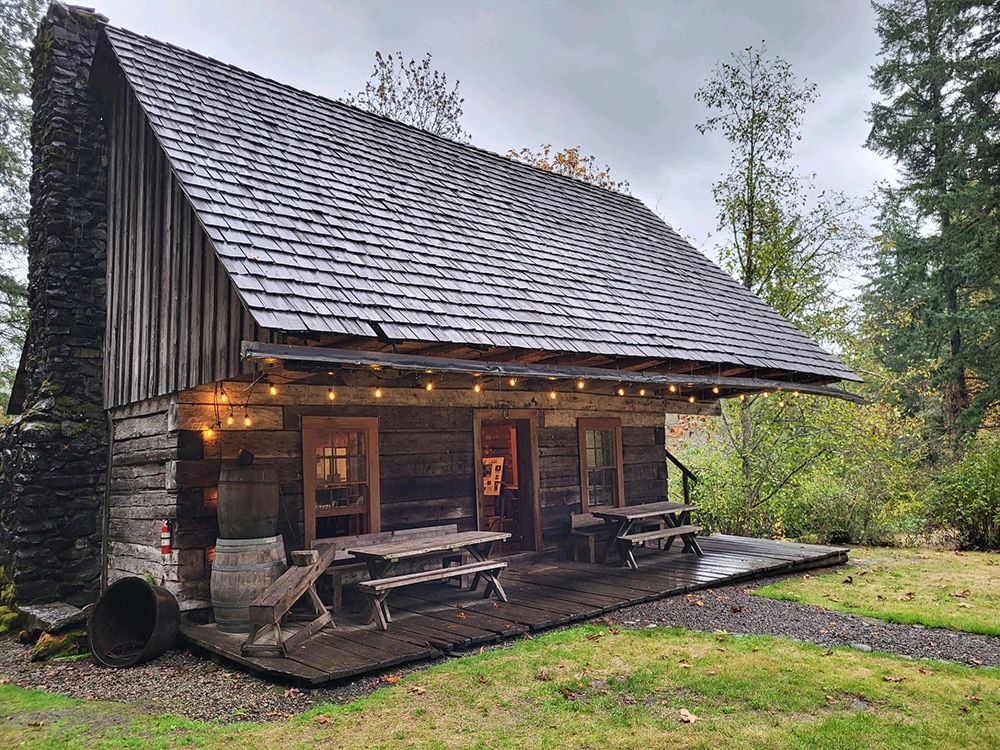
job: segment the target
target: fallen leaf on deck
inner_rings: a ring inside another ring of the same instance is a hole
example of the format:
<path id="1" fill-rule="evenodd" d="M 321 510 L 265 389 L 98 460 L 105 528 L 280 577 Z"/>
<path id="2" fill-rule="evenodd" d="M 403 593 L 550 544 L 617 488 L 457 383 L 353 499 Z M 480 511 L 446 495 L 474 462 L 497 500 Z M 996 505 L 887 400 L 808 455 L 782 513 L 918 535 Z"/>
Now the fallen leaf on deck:
<path id="1" fill-rule="evenodd" d="M 459 619 L 467 619 L 468 615 L 465 613 L 460 611 L 456 613 L 456 617 Z"/>
<path id="2" fill-rule="evenodd" d="M 496 601 L 494 602 L 493 603 L 493 608 L 497 609 L 501 607 L 501 603 Z"/>
<path id="3" fill-rule="evenodd" d="M 693 723 L 697 722 L 701 718 L 689 712 L 686 708 L 681 708 L 679 712 L 680 718 L 681 723 Z"/>

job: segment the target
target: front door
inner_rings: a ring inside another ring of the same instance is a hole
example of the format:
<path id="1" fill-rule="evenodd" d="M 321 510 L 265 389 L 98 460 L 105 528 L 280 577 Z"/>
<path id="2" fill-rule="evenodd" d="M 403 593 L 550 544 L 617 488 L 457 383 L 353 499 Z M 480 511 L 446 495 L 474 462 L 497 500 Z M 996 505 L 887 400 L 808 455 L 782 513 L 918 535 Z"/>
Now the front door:
<path id="1" fill-rule="evenodd" d="M 503 531 L 511 534 L 510 540 L 500 546 L 501 554 L 538 549 L 539 542 L 535 535 L 538 528 L 537 477 L 533 446 L 537 441 L 534 432 L 534 419 L 516 412 L 506 414 L 478 413 L 476 419 L 478 464 L 481 468 L 481 480 L 477 482 L 479 526 L 482 530 Z"/>

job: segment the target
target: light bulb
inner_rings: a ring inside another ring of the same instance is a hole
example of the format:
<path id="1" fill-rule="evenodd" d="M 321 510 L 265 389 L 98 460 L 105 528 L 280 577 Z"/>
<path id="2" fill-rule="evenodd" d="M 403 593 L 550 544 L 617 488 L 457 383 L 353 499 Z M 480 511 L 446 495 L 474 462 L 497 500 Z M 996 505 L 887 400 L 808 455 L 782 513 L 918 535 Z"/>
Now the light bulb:
<path id="1" fill-rule="evenodd" d="M 639 391 L 639 395 L 641 396 L 645 396 L 646 394 L 646 389 L 644 388 L 640 388 Z"/>
<path id="2" fill-rule="evenodd" d="M 203 430 L 203 436 L 206 438 L 211 438 L 214 434 L 214 430 L 210 427 Z"/>
<path id="3" fill-rule="evenodd" d="M 473 389 L 475 393 L 480 393 L 481 391 L 481 386 L 478 382 L 474 384 Z"/>
<path id="4" fill-rule="evenodd" d="M 676 393 L 677 391 L 677 386 L 673 384 L 670 384 L 668 388 L 669 392 L 672 393 Z"/>
<path id="5" fill-rule="evenodd" d="M 278 391 L 277 387 L 273 384 L 271 384 L 269 388 L 270 395 L 275 397 L 278 393 Z"/>
<path id="6" fill-rule="evenodd" d="M 250 427 L 252 423 L 250 416 L 246 414 L 243 420 L 243 423 L 245 427 Z"/>
<path id="7" fill-rule="evenodd" d="M 220 401 L 224 403 L 228 401 L 228 397 L 226 393 L 222 392 L 220 396 Z"/>
<path id="8" fill-rule="evenodd" d="M 426 391 L 431 391 L 434 389 L 434 385 L 432 381 L 428 381 L 425 386 Z"/>
<path id="9" fill-rule="evenodd" d="M 688 402 L 693 404 L 694 402 L 695 404 L 696 399 L 694 395 L 692 395 L 688 397 Z"/>
<path id="10" fill-rule="evenodd" d="M 333 400 L 335 400 L 336 396 L 333 386 L 328 391 L 328 399 L 332 401 Z"/>
<path id="11" fill-rule="evenodd" d="M 556 392 L 554 391 L 550 391 L 549 393 L 549 397 L 551 400 L 555 400 L 557 396 Z"/>
<path id="12" fill-rule="evenodd" d="M 622 387 L 618 387 L 617 392 L 618 396 L 624 396 L 625 394 L 625 389 Z"/>
<path id="13" fill-rule="evenodd" d="M 581 379 L 579 381 L 578 379 L 576 386 L 578 390 L 583 390 L 585 387 L 585 381 Z"/>
<path id="14" fill-rule="evenodd" d="M 509 384 L 512 388 L 513 387 L 517 385 L 517 378 L 512 376 L 509 380 Z"/>
<path id="15" fill-rule="evenodd" d="M 231 414 L 227 417 L 226 422 L 226 424 L 230 426 L 234 424 L 234 418 L 232 414 Z"/>
<path id="16" fill-rule="evenodd" d="M 719 394 L 720 390 L 718 386 L 713 386 L 712 391 L 713 394 Z"/>
<path id="17" fill-rule="evenodd" d="M 374 392 L 375 399 L 376 398 L 382 398 L 383 394 L 381 388 L 376 388 Z"/>

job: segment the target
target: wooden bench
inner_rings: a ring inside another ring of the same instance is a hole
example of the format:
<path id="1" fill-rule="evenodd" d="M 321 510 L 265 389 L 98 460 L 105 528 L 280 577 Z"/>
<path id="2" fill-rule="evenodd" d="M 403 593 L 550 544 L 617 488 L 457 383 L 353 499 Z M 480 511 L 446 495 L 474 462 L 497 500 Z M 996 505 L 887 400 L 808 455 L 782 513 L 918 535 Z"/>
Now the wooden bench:
<path id="1" fill-rule="evenodd" d="M 326 571 L 326 575 L 330 576 L 332 587 L 332 609 L 334 613 L 340 612 L 343 605 L 343 588 L 345 577 L 356 573 L 359 578 L 367 574 L 367 564 L 348 554 L 348 549 L 370 546 L 398 539 L 415 539 L 445 533 L 457 533 L 458 527 L 454 524 L 449 524 L 414 528 L 360 535 L 315 539 L 312 543 L 313 549 L 323 549 L 332 548 L 335 556 Z M 453 562 L 453 557 L 445 562 Z"/>
<path id="2" fill-rule="evenodd" d="M 642 530 L 622 535 L 616 538 L 615 542 L 622 557 L 626 564 L 633 569 L 637 568 L 633 552 L 635 547 L 651 541 L 667 541 L 667 549 L 675 537 L 682 537 L 684 544 L 684 551 L 692 551 L 702 554 L 693 537 L 702 530 L 699 526 L 687 524 L 678 526 L 663 526 L 659 528 Z"/>
<path id="3" fill-rule="evenodd" d="M 249 605 L 251 632 L 242 647 L 242 653 L 247 654 L 276 651 L 285 655 L 312 635 L 328 625 L 334 626 L 332 617 L 316 591 L 315 583 L 333 559 L 334 550 L 328 549 L 321 552 L 316 550 L 296 551 L 292 553 L 293 565 Z M 313 611 L 314 619 L 290 636 L 285 637 L 281 629 L 281 623 L 294 605 L 302 596 L 307 596 Z M 274 643 L 260 643 L 259 639 L 273 630 Z"/>
<path id="4" fill-rule="evenodd" d="M 475 574 L 475 580 L 472 587 L 474 591 L 480 576 L 487 581 L 483 597 L 495 594 L 500 601 L 507 602 L 507 597 L 499 581 L 499 573 L 508 566 L 506 561 L 485 560 L 471 563 L 451 566 L 360 582 L 357 588 L 368 597 L 373 618 L 381 630 L 387 630 L 391 617 L 385 598 L 393 589 L 427 582 L 445 580 L 451 578 Z"/>
<path id="5" fill-rule="evenodd" d="M 598 540 L 607 540 L 610 534 L 609 527 L 606 522 L 589 513 L 574 513 L 570 515 L 571 528 L 568 540 L 573 561 L 579 561 L 579 551 L 586 552 L 586 561 L 592 563 L 596 562 L 596 549 Z M 642 522 L 642 529 L 660 529 L 664 527 L 663 522 L 651 520 Z"/>

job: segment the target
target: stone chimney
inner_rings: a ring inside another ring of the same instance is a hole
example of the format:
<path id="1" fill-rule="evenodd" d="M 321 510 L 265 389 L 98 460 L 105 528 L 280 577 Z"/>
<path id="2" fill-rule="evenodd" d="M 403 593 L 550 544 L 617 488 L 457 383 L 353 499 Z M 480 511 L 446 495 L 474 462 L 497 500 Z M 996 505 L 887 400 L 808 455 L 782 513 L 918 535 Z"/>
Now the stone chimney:
<path id="1" fill-rule="evenodd" d="M 28 271 L 30 317 L 19 377 L 25 388 L 19 416 L 0 434 L 0 565 L 6 578 L 13 581 L 17 604 L 63 601 L 84 605 L 100 594 L 102 527 L 108 433 L 103 405 L 102 355 L 106 302 L 106 183 L 104 126 L 89 86 L 90 69 L 100 29 L 106 19 L 87 9 L 53 3 L 40 25 L 32 54 L 33 71 L 32 165 Z"/>

